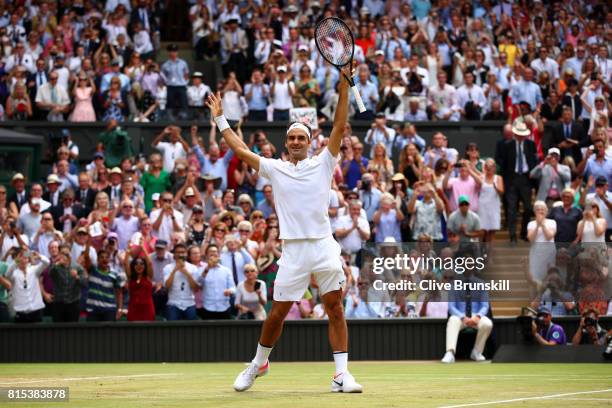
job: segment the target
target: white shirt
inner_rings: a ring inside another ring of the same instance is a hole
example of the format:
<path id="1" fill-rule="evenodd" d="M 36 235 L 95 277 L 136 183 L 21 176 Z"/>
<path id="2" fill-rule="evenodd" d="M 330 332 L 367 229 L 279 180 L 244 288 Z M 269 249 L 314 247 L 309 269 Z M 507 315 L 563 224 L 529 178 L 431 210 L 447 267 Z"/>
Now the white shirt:
<path id="1" fill-rule="evenodd" d="M 387 156 L 390 157 L 392 156 L 392 148 L 394 140 L 396 135 L 396 131 L 392 128 L 385 126 L 385 128 L 387 135 L 381 130 L 377 127 L 373 129 L 369 129 L 366 135 L 366 143 L 372 146 L 370 153 L 370 158 L 374 158 L 374 146 L 379 143 L 381 143 L 385 145 Z"/>
<path id="2" fill-rule="evenodd" d="M 140 55 L 149 53 L 153 51 L 153 47 L 148 31 L 142 30 L 139 32 L 134 34 L 133 40 L 134 42 L 134 51 L 139 53 Z"/>
<path id="3" fill-rule="evenodd" d="M 185 159 L 187 155 L 182 144 L 178 142 L 173 144 L 169 142 L 159 142 L 155 147 L 162 153 L 163 157 L 163 167 L 166 172 L 172 173 L 174 169 L 176 159 Z"/>
<path id="4" fill-rule="evenodd" d="M 279 159 L 260 158 L 259 174 L 269 179 L 272 183 L 275 207 L 279 219 L 280 239 L 317 239 L 327 237 L 332 234 L 328 213 L 329 195 L 333 171 L 337 162 L 337 158 L 332 156 L 326 147 L 320 154 L 303 160 L 295 165 L 288 161 L 284 162 Z"/>
<path id="5" fill-rule="evenodd" d="M 274 92 L 271 96 L 272 96 L 273 105 L 274 109 L 281 110 L 285 110 L 293 108 L 292 98 L 289 93 L 289 88 L 290 86 L 294 92 L 295 90 L 294 83 L 286 80 L 283 84 L 276 80 Z"/>
<path id="6" fill-rule="evenodd" d="M 201 107 L 204 106 L 204 98 L 212 92 L 210 88 L 206 85 L 202 83 L 197 87 L 192 85 L 187 87 L 187 92 L 188 102 L 189 106 Z"/>
<path id="7" fill-rule="evenodd" d="M 542 72 L 546 71 L 548 73 L 551 80 L 556 80 L 559 76 L 559 67 L 557 62 L 550 58 L 546 58 L 543 62 L 539 57 L 531 62 L 531 67 L 538 75 Z"/>
<path id="8" fill-rule="evenodd" d="M 16 248 L 20 247 L 19 240 L 18 242 L 17 238 L 15 234 L 12 238 L 5 234 L 1 249 L 0 256 L 3 258 L 5 254 L 6 254 L 8 250 L 14 247 Z M 29 241 L 28 237 L 24 234 L 21 234 L 21 238 L 26 245 L 29 246 Z"/>
<path id="9" fill-rule="evenodd" d="M 364 241 L 362 239 L 359 232 L 356 228 L 343 238 L 339 238 L 339 243 L 343 249 L 351 253 L 354 253 L 360 250 Z M 351 216 L 347 214 L 338 218 L 336 225 L 336 231 L 339 229 L 352 229 L 353 223 Z M 360 230 L 370 232 L 369 224 L 367 218 L 359 216 L 357 223 Z"/>
<path id="10" fill-rule="evenodd" d="M 17 264 L 12 264 L 8 269 L 7 278 L 12 282 L 13 307 L 16 312 L 32 312 L 45 308 L 43 301 L 39 284 L 39 278 L 43 271 L 49 264 L 48 258 L 41 256 L 40 262 L 35 265 L 28 265 L 25 272 L 18 268 Z"/>
<path id="11" fill-rule="evenodd" d="M 183 273 L 177 270 L 174 277 L 172 286 L 168 291 L 168 305 L 174 306 L 182 310 L 186 310 L 188 307 L 195 306 L 195 295 L 189 284 L 189 281 Z M 189 263 L 185 263 L 185 267 L 188 272 L 197 283 L 200 273 L 198 268 L 194 265 Z M 170 276 L 177 263 L 173 262 L 163 267 L 164 285 Z"/>
<path id="12" fill-rule="evenodd" d="M 73 263 L 78 262 L 79 258 L 84 251 L 86 246 L 73 242 L 71 250 L 71 258 Z M 93 266 L 97 266 L 97 252 L 93 247 L 89 247 L 89 255 L 91 262 Z"/>
<path id="13" fill-rule="evenodd" d="M 160 225 L 159 230 L 152 229 L 152 235 L 167 242 L 171 242 L 171 236 L 174 231 L 173 226 L 173 220 L 166 214 L 162 214 L 163 218 Z M 183 230 L 184 226 L 184 219 L 183 214 L 173 209 L 173 214 L 180 229 Z M 162 209 L 156 209 L 151 212 L 150 217 L 153 224 L 156 222 Z"/>
<path id="14" fill-rule="evenodd" d="M 487 102 L 482 89 L 480 86 L 474 84 L 469 88 L 465 85 L 463 85 L 457 89 L 456 98 L 457 96 L 457 103 L 459 107 L 464 108 L 466 103 L 471 100 L 478 106 L 483 107 L 485 106 Z"/>

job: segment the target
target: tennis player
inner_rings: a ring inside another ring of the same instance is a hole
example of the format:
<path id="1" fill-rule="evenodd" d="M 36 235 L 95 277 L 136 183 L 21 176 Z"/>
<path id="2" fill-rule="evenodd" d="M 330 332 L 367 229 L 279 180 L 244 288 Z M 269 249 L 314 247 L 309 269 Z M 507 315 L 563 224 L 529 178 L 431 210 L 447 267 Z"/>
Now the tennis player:
<path id="1" fill-rule="evenodd" d="M 316 278 L 329 321 L 329 338 L 335 362 L 335 373 L 331 385 L 332 392 L 362 392 L 362 387 L 348 371 L 348 336 L 342 303 L 342 292 L 345 282 L 340 255 L 340 247 L 333 237 L 328 214 L 328 206 L 333 170 L 335 168 L 343 131 L 348 115 L 348 94 L 349 82 L 341 75 L 339 98 L 328 146 L 317 156 L 308 159 L 307 154 L 311 141 L 311 129 L 302 123 L 293 123 L 288 127 L 285 145 L 289 153 L 289 162 L 261 157 L 250 151 L 246 144 L 231 129 L 223 114 L 220 94 L 209 96 L 206 103 L 223 137 L 237 156 L 271 181 L 283 247 L 274 288 L 273 306 L 264 323 L 255 357 L 245 370 L 239 374 L 234 383 L 235 391 L 245 391 L 252 386 L 256 378 L 268 374 L 270 367 L 268 357 L 281 334 L 285 317 L 294 303 L 301 300 L 309 284 L 311 273 Z M 342 71 L 347 75 L 351 75 L 350 69 L 346 67 Z"/>

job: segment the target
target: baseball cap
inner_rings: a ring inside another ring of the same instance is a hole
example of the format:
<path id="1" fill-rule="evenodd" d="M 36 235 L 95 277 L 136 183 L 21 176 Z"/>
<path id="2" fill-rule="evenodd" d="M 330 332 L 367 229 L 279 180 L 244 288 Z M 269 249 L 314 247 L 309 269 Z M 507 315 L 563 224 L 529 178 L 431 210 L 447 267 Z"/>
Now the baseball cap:
<path id="1" fill-rule="evenodd" d="M 278 65 L 277 71 L 280 72 L 287 72 L 287 67 L 283 65 L 279 66 Z"/>
<path id="2" fill-rule="evenodd" d="M 375 51 L 374 55 L 379 56 L 377 55 L 382 55 L 384 56 L 385 54 L 383 50 L 378 50 L 376 51 Z"/>
<path id="3" fill-rule="evenodd" d="M 558 148 L 554 147 L 548 150 L 548 154 L 550 155 L 551 154 L 556 154 L 560 156 L 560 150 Z"/>
<path id="4" fill-rule="evenodd" d="M 121 59 L 118 58 L 114 58 L 112 61 L 111 65 L 121 65 Z"/>
<path id="5" fill-rule="evenodd" d="M 462 203 L 466 203 L 469 204 L 469 197 L 466 195 L 460 195 L 458 198 L 458 202 L 460 206 Z"/>
<path id="6" fill-rule="evenodd" d="M 303 44 L 298 47 L 298 51 L 307 51 L 305 52 L 309 51 L 309 49 L 305 44 L 304 46 Z"/>
<path id="7" fill-rule="evenodd" d="M 537 313 L 538 315 L 542 314 L 546 314 L 550 315 L 551 313 L 550 309 L 545 306 L 541 306 L 537 309 Z"/>
<path id="8" fill-rule="evenodd" d="M 384 112 L 378 112 L 375 117 L 378 118 L 385 118 L 385 116 Z"/>
<path id="9" fill-rule="evenodd" d="M 153 193 L 151 197 L 152 201 L 158 201 L 160 198 L 160 193 Z"/>
<path id="10" fill-rule="evenodd" d="M 193 73 L 192 77 L 195 78 L 203 78 L 203 76 L 202 72 L 197 71 Z"/>
<path id="11" fill-rule="evenodd" d="M 195 213 L 203 213 L 203 207 L 199 205 L 196 205 L 192 208 L 192 212 Z"/>
<path id="12" fill-rule="evenodd" d="M 40 205 L 42 201 L 40 198 L 33 198 L 31 201 L 31 205 Z"/>
<path id="13" fill-rule="evenodd" d="M 155 246 L 156 249 L 161 248 L 166 249 L 168 245 L 168 243 L 164 240 L 159 239 L 159 240 L 156 241 Z"/>
<path id="14" fill-rule="evenodd" d="M 118 167 L 114 167 L 114 169 L 113 167 L 109 173 L 110 174 L 117 174 L 121 175 L 122 173 L 121 169 Z"/>
<path id="15" fill-rule="evenodd" d="M 608 181 L 606 177 L 604 176 L 599 176 L 596 178 L 595 185 L 598 186 L 602 186 L 608 183 Z"/>
<path id="16" fill-rule="evenodd" d="M 107 239 L 109 240 L 113 239 L 118 240 L 118 234 L 114 232 L 109 232 L 107 235 Z"/>
<path id="17" fill-rule="evenodd" d="M 178 51 L 178 46 L 176 44 L 172 43 L 167 46 L 167 51 L 171 52 L 176 51 Z"/>
<path id="18" fill-rule="evenodd" d="M 88 234 L 88 232 L 87 228 L 83 227 L 79 227 L 77 230 L 77 233 L 83 233 Z"/>
<path id="19" fill-rule="evenodd" d="M 93 158 L 94 156 L 94 159 L 100 158 L 104 159 L 105 157 L 103 152 L 95 152 Z"/>
<path id="20" fill-rule="evenodd" d="M 195 196 L 195 193 L 192 187 L 188 187 L 185 191 L 185 196 L 187 197 L 191 196 Z"/>

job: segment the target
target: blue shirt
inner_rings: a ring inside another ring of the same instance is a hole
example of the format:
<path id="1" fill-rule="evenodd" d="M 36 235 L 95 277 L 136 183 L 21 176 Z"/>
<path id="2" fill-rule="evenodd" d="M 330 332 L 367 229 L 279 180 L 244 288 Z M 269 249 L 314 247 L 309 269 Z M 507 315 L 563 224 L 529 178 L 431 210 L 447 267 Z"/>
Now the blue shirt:
<path id="1" fill-rule="evenodd" d="M 220 264 L 218 264 L 215 268 L 210 268 L 205 276 L 199 275 L 198 282 L 202 287 L 202 300 L 204 309 L 208 311 L 217 312 L 223 312 L 230 308 L 230 297 L 223 294 L 228 289 L 235 293 L 235 287 L 231 270 Z"/>
<path id="2" fill-rule="evenodd" d="M 559 345 L 564 345 L 567 343 L 566 336 L 562 327 L 559 325 L 551 323 L 551 325 L 545 328 L 539 329 L 538 332 L 545 340 L 549 341 L 553 341 Z"/>
<path id="3" fill-rule="evenodd" d="M 426 141 L 420 136 L 416 134 L 412 137 L 399 134 L 396 136 L 394 144 L 396 148 L 401 151 L 409 144 L 414 144 L 421 153 L 422 153 L 426 146 Z"/>
<path id="4" fill-rule="evenodd" d="M 592 176 L 596 179 L 600 176 L 607 178 L 608 182 L 608 190 L 612 192 L 612 160 L 604 158 L 604 160 L 602 161 L 595 160 L 595 154 L 587 159 L 587 164 L 584 171 L 584 178 L 587 179 Z M 593 187 L 590 192 L 594 191 Z"/>
<path id="5" fill-rule="evenodd" d="M 323 93 L 329 89 L 335 89 L 335 86 L 339 79 L 339 74 L 338 70 L 330 66 L 329 73 L 330 73 L 329 78 L 330 83 L 329 84 L 329 88 L 327 87 L 325 74 L 326 72 L 326 65 L 320 65 L 315 72 L 315 77 Z"/>
<path id="6" fill-rule="evenodd" d="M 360 190 L 360 199 L 362 202 L 362 207 L 366 213 L 368 221 L 372 222 L 374 214 L 378 208 L 380 203 L 380 199 L 382 195 L 382 192 L 376 188 L 373 188 L 369 191 Z"/>
<path id="7" fill-rule="evenodd" d="M 227 170 L 230 162 L 234 154 L 232 150 L 228 150 L 222 158 L 218 158 L 213 164 L 210 160 L 203 152 L 200 146 L 196 145 L 193 149 L 201 166 L 201 175 L 208 174 L 216 177 L 220 177 L 222 181 L 220 189 L 224 191 L 227 185 Z"/>
<path id="8" fill-rule="evenodd" d="M 160 73 L 165 82 L 167 86 L 187 86 L 188 82 L 186 78 L 189 73 L 189 69 L 187 64 L 184 60 L 177 58 L 176 61 L 168 60 L 162 64 Z"/>
<path id="9" fill-rule="evenodd" d="M 267 95 L 269 95 L 269 86 L 263 83 L 257 86 L 250 83 L 245 85 L 244 94 L 248 94 L 252 89 L 252 94 L 251 99 L 247 101 L 248 106 L 250 110 L 254 110 L 258 111 L 267 109 L 268 104 L 268 100 Z M 264 90 L 266 95 L 264 97 Z"/>
<path id="10" fill-rule="evenodd" d="M 244 272 L 244 266 L 249 263 L 254 264 L 255 262 L 253 258 L 245 248 L 241 248 L 240 250 L 233 252 L 227 250 L 222 252 L 220 256 L 220 264 L 230 270 L 233 280 L 232 258 L 232 254 L 234 257 L 234 261 L 236 265 L 238 283 L 246 279 Z"/>
<path id="11" fill-rule="evenodd" d="M 410 54 L 410 48 L 407 43 L 403 38 L 396 39 L 390 38 L 392 39 L 382 41 L 380 48 L 385 52 L 385 56 L 387 60 L 394 60 L 395 49 L 399 47 L 402 50 L 403 56 L 407 58 Z"/>
<path id="12" fill-rule="evenodd" d="M 267 218 L 273 213 L 274 213 L 274 209 L 265 199 L 260 201 L 257 205 L 257 210 L 261 211 L 266 219 Z"/>
<path id="13" fill-rule="evenodd" d="M 362 98 L 364 104 L 367 110 L 374 112 L 376 111 L 376 105 L 379 101 L 379 97 L 378 90 L 375 84 L 368 80 L 364 86 L 361 82 L 357 81 L 355 85 L 356 85 Z M 351 102 L 356 105 L 354 97 L 352 91 L 350 94 Z M 372 97 L 375 100 L 371 100 Z"/>
<path id="14" fill-rule="evenodd" d="M 116 76 L 120 78 L 121 84 L 121 91 L 130 92 L 131 88 L 130 80 L 128 76 L 120 72 L 109 72 L 102 77 L 100 87 L 100 93 L 107 91 L 110 87 L 110 83 L 112 79 Z"/>
<path id="15" fill-rule="evenodd" d="M 533 82 L 527 82 L 523 80 L 514 85 L 511 90 L 510 95 L 512 99 L 512 104 L 517 104 L 522 101 L 525 101 L 530 104 L 531 110 L 535 110 L 538 104 L 541 104 L 543 101 L 540 88 L 538 85 Z"/>
<path id="16" fill-rule="evenodd" d="M 346 174 L 345 179 L 347 185 L 349 189 L 353 189 L 357 186 L 357 182 L 360 180 L 362 175 L 359 164 L 354 158 L 349 165 L 348 163 L 349 168 Z M 363 167 L 367 169 L 368 163 L 368 159 L 361 157 L 361 163 Z M 347 164 L 346 159 L 342 164 L 342 170 Z"/>
<path id="17" fill-rule="evenodd" d="M 461 319 L 466 316 L 466 291 L 458 291 L 454 290 L 449 292 L 449 302 L 448 306 L 450 315 L 458 317 Z M 471 294 L 471 316 L 486 316 L 489 310 L 489 300 L 487 291 L 479 291 L 475 290 L 470 292 Z M 483 282 L 479 278 L 470 277 L 470 282 Z"/>
<path id="18" fill-rule="evenodd" d="M 431 2 L 428 0 L 412 0 L 411 2 L 411 6 L 412 12 L 415 17 L 420 20 L 424 18 L 428 15 L 429 11 L 431 8 Z"/>

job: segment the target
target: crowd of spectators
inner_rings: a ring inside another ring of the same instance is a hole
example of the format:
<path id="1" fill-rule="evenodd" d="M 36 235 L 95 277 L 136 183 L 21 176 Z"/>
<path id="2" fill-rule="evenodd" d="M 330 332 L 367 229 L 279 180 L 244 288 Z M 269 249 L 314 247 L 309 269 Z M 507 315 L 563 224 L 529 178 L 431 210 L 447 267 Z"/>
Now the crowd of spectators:
<path id="1" fill-rule="evenodd" d="M 160 4 L 141 0 L 132 5 L 128 1 L 87 2 L 81 7 L 39 1 L 27 6 L 4 5 L 4 83 L 7 117 L 73 121 L 101 119 L 107 123 L 90 163 L 65 131 L 46 180 L 29 180 L 15 173 L 9 186 L 0 186 L 0 320 L 9 320 L 9 309 L 18 322 L 40 321 L 47 314 L 55 321 L 98 320 L 209 319 L 262 319 L 269 309 L 282 247 L 271 184 L 238 159 L 218 135 L 213 121 L 206 141 L 196 125 L 187 130 L 171 124 L 150 142 L 156 152 L 147 158 L 133 151 L 130 135 L 117 124 L 128 118 L 142 121 L 207 116 L 201 103 L 212 87 L 222 90 L 225 116 L 253 151 L 264 157 L 286 158 L 283 151 L 268 140 L 265 128 L 243 136 L 242 122 L 288 119 L 292 107 L 315 107 L 321 121 L 333 118 L 338 71 L 319 60 L 312 37 L 316 20 L 333 14 L 342 17 L 356 33 L 357 82 L 368 110 L 352 118 L 372 121 L 366 134 L 355 134 L 347 122 L 330 195 L 329 218 L 341 247 L 347 281 L 346 315 L 357 318 L 400 317 L 445 317 L 460 313 L 439 291 L 383 293 L 372 288 L 373 277 L 362 246 L 378 243 L 380 253 L 404 251 L 399 242 L 413 242 L 415 255 L 426 253 L 453 258 L 470 243 L 478 243 L 479 256 L 495 257 L 491 246 L 497 231 L 507 227 L 512 245 L 520 239 L 533 242 L 527 276 L 534 289 L 534 306 L 555 304 L 554 315 L 596 310 L 600 314 L 611 313 L 608 268 L 612 230 L 612 137 L 608 114 L 612 61 L 608 59 L 611 14 L 601 1 L 544 5 L 539 1 L 502 2 L 388 1 L 287 3 L 281 8 L 274 2 L 199 1 L 190 9 L 195 57 L 213 60 L 219 56 L 227 80 L 213 85 L 179 58 L 176 45 L 168 46 L 169 61 L 156 63 Z M 418 121 L 495 119 L 505 121 L 494 157 L 481 157 L 477 137 L 459 152 L 441 131 L 428 142 L 418 134 Z M 293 307 L 288 318 L 326 318 L 315 283 Z M 451 279 L 451 270 L 394 271 L 393 279 Z M 310 154 L 318 154 L 329 142 L 320 128 L 313 133 Z M 564 291 L 570 292 L 566 302 L 552 302 Z M 549 265 L 561 259 L 565 262 L 562 272 Z M 561 289 L 570 274 L 577 285 Z M 553 133 L 549 141 L 543 137 L 546 123 Z M 568 246 L 557 252 L 555 243 Z"/>

